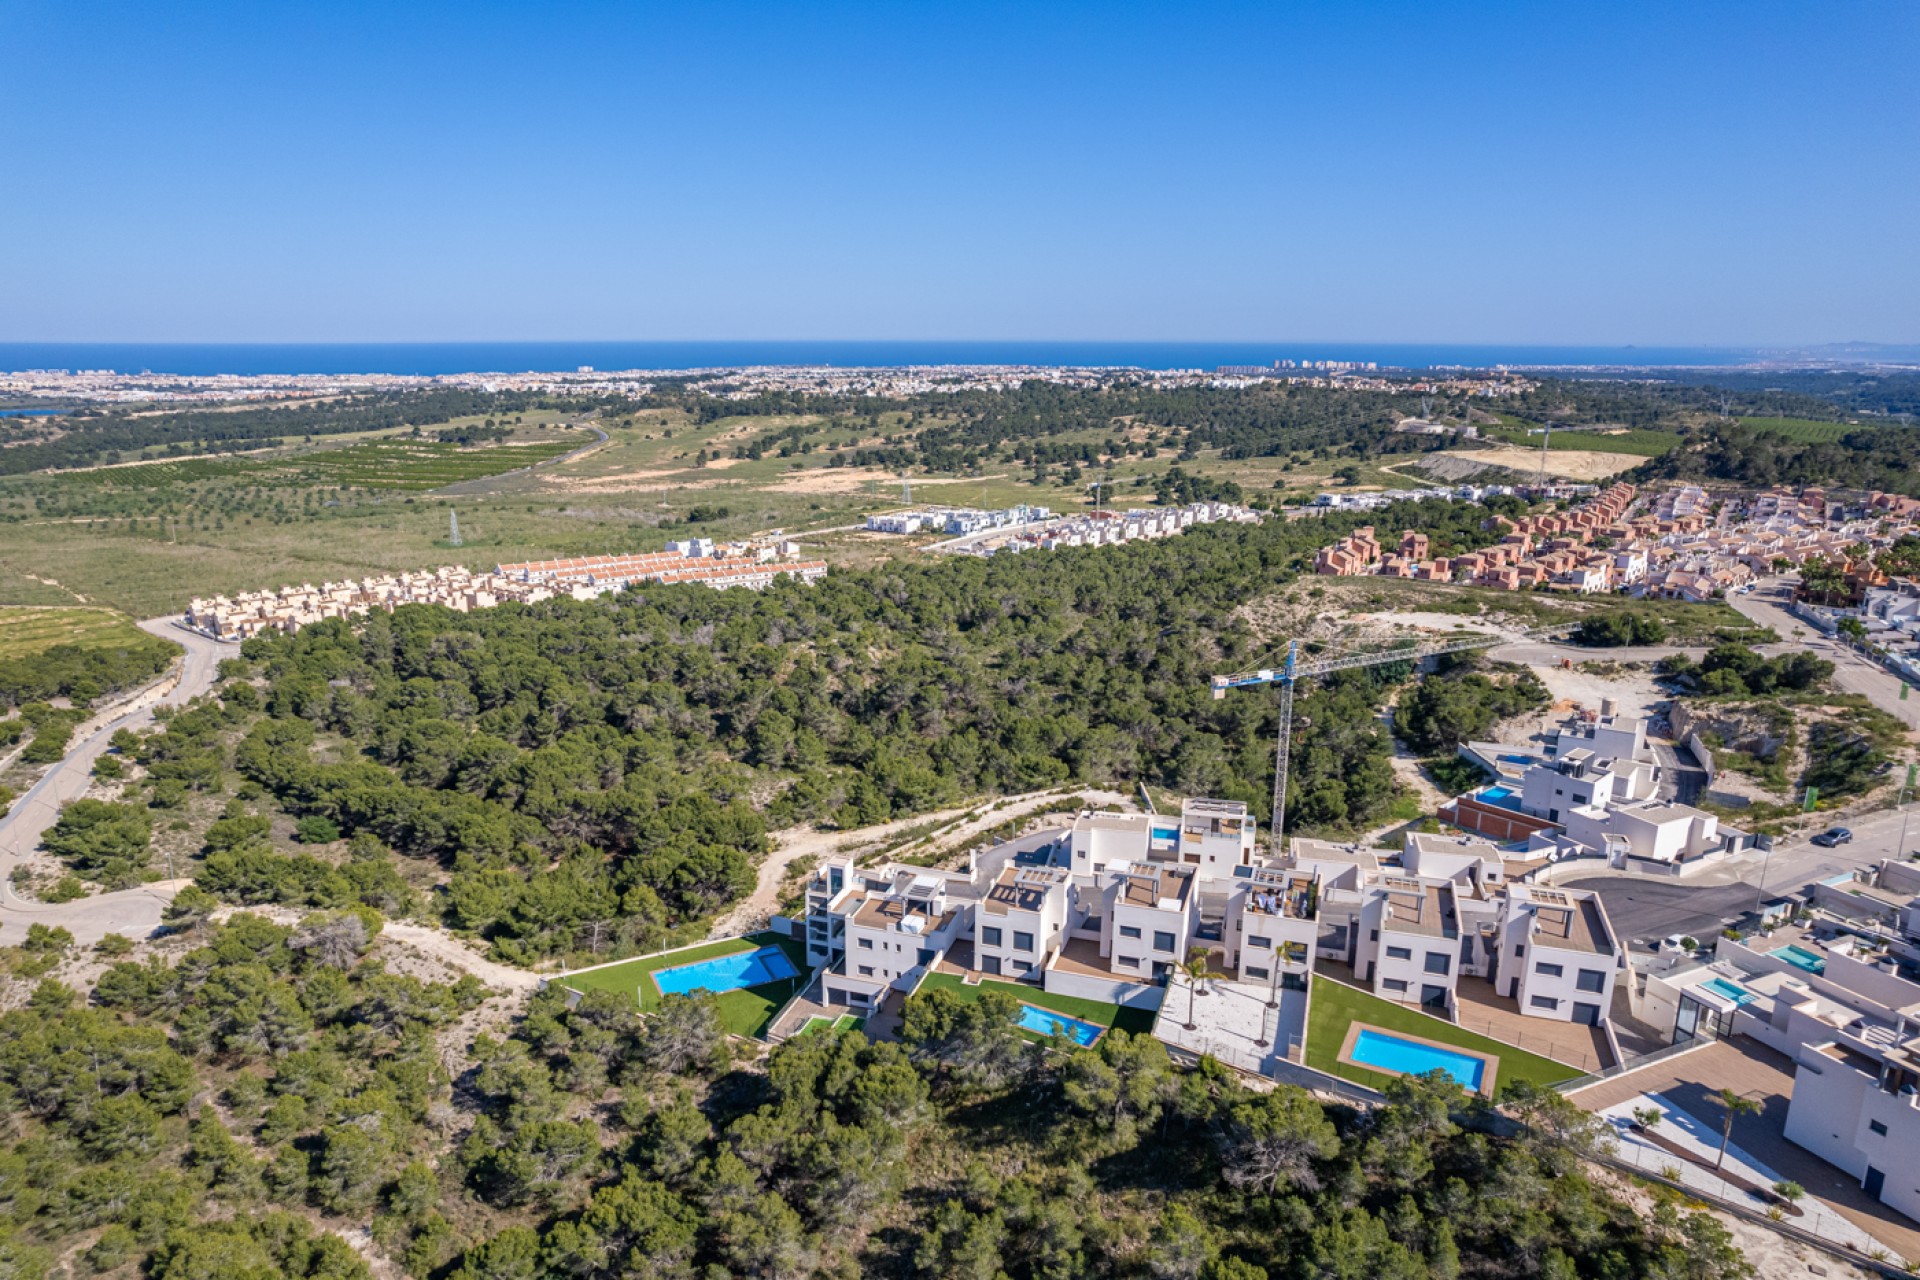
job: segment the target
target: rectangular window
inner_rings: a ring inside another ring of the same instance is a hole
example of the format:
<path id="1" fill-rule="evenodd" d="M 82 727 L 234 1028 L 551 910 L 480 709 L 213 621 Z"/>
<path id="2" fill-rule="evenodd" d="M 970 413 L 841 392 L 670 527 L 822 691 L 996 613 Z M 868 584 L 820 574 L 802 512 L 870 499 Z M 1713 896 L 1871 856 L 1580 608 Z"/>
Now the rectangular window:
<path id="1" fill-rule="evenodd" d="M 1445 953 L 1429 952 L 1425 956 L 1424 968 L 1427 973 L 1441 975 L 1449 974 L 1451 957 Z"/>
<path id="2" fill-rule="evenodd" d="M 1382 983 L 1383 988 L 1388 991 L 1403 993 L 1409 989 L 1407 980 L 1391 979 L 1385 979 Z"/>
<path id="3" fill-rule="evenodd" d="M 1888 1133 L 1888 1128 L 1885 1123 L 1875 1120 L 1870 1120 L 1869 1125 L 1870 1132 L 1878 1136 L 1886 1136 Z"/>
<path id="4" fill-rule="evenodd" d="M 981 932 L 981 940 L 983 945 L 990 946 L 1000 946 L 1002 941 L 1002 930 L 998 927 L 982 927 Z"/>
<path id="5" fill-rule="evenodd" d="M 1535 966 L 1536 974 L 1543 977 L 1556 978 L 1563 976 L 1563 966 L 1557 963 L 1545 962 L 1537 962 Z"/>
<path id="6" fill-rule="evenodd" d="M 1262 967 L 1250 966 L 1243 966 L 1243 973 L 1248 977 L 1260 980 L 1267 980 L 1270 976 L 1270 969 Z"/>
<path id="7" fill-rule="evenodd" d="M 1386 949 L 1387 958 L 1401 960 L 1410 960 L 1412 953 L 1409 947 L 1389 945 Z"/>
<path id="8" fill-rule="evenodd" d="M 1576 981 L 1577 988 L 1582 992 L 1598 993 L 1604 991 L 1605 987 L 1606 974 L 1602 971 L 1582 969 L 1577 972 Z"/>
<path id="9" fill-rule="evenodd" d="M 860 965 L 857 970 L 861 976 L 873 976 L 874 972 L 873 966 L 867 965 Z"/>
<path id="10" fill-rule="evenodd" d="M 870 950 L 874 949 L 873 940 L 863 937 L 858 939 L 858 947 L 861 949 Z"/>
<path id="11" fill-rule="evenodd" d="M 1257 935 L 1250 935 L 1247 939 L 1247 945 L 1257 949 L 1268 950 L 1272 949 L 1272 942 L 1269 937 Z"/>
<path id="12" fill-rule="evenodd" d="M 1153 940 L 1154 950 L 1171 953 L 1175 948 L 1175 934 L 1167 931 L 1155 931 Z"/>
<path id="13" fill-rule="evenodd" d="M 1018 951 L 1029 952 L 1034 951 L 1034 936 L 1031 932 L 1017 931 L 1014 934 L 1014 949 Z"/>
<path id="14" fill-rule="evenodd" d="M 1517 945 L 1514 950 L 1516 958 L 1524 956 L 1526 949 L 1524 945 Z"/>
<path id="15" fill-rule="evenodd" d="M 1017 973 L 1025 973 L 1031 971 L 1033 966 L 1030 962 L 1023 960 L 1015 959 L 1012 963 L 1013 970 Z"/>
<path id="16" fill-rule="evenodd" d="M 1557 1009 L 1559 1002 L 1557 998 L 1537 995 L 1530 998 L 1530 1005 L 1535 1008 L 1544 1009 Z"/>
<path id="17" fill-rule="evenodd" d="M 1117 963 L 1119 967 L 1131 969 L 1138 969 L 1140 965 L 1140 959 L 1136 956 L 1117 956 Z"/>
<path id="18" fill-rule="evenodd" d="M 1119 935 L 1124 938 L 1134 939 L 1138 939 L 1142 937 L 1142 930 L 1137 926 L 1126 926 L 1124 925 L 1119 927 Z"/>

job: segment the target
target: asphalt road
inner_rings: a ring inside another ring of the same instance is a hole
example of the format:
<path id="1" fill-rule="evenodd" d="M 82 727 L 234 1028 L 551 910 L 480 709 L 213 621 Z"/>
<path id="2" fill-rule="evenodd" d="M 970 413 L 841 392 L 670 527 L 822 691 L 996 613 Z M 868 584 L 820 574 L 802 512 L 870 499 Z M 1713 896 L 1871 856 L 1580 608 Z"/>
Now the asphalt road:
<path id="1" fill-rule="evenodd" d="M 1568 887 L 1597 891 L 1605 904 L 1607 915 L 1619 935 L 1635 941 L 1656 940 L 1672 934 L 1710 935 L 1755 905 L 1755 887 L 1737 882 L 1721 886 L 1704 886 L 1676 881 L 1653 881 L 1602 876 L 1567 882 Z"/>
<path id="2" fill-rule="evenodd" d="M 1728 604 L 1757 624 L 1771 627 L 1784 639 L 1790 639 L 1797 630 L 1806 638 L 1792 646 L 1809 650 L 1837 664 L 1834 681 L 1843 690 L 1868 696 L 1877 706 L 1898 717 L 1911 728 L 1920 729 L 1920 698 L 1901 699 L 1902 680 L 1839 642 L 1821 637 L 1813 625 L 1789 614 L 1785 607 L 1791 601 L 1792 579 L 1772 578 L 1760 581 L 1752 592 L 1729 597 Z"/>
<path id="3" fill-rule="evenodd" d="M 22 900 L 12 889 L 9 875 L 38 848 L 42 834 L 57 821 L 61 807 L 86 793 L 94 761 L 108 749 L 112 735 L 121 728 L 140 729 L 154 722 L 152 706 L 120 716 L 95 729 L 79 742 L 0 818 L 0 941 L 17 943 L 30 923 L 65 926 L 82 943 L 90 943 L 110 932 L 142 937 L 159 925 L 162 909 L 183 880 L 102 894 L 61 905 Z M 182 645 L 187 652 L 182 680 L 157 705 L 179 706 L 206 692 L 215 682 L 219 661 L 238 654 L 238 645 L 218 642 L 177 626 L 175 617 L 141 621 L 141 629 Z"/>

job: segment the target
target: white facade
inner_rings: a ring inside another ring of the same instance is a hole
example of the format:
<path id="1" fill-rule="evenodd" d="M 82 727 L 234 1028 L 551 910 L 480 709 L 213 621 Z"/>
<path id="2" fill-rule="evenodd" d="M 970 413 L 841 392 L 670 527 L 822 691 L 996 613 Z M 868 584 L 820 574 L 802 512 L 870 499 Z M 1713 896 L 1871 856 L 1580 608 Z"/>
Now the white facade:
<path id="1" fill-rule="evenodd" d="M 1022 978 L 1045 968 L 1048 960 L 1065 944 L 1071 896 L 1070 874 L 1063 868 L 1009 865 L 989 888 L 974 911 L 972 934 L 974 968 L 989 975 Z"/>
<path id="2" fill-rule="evenodd" d="M 1597 1026 L 1607 1020 L 1618 974 L 1625 963 L 1623 950 L 1615 938 L 1598 897 L 1588 891 L 1509 884 L 1498 927 L 1499 955 L 1495 980 L 1496 993 L 1514 1000 L 1526 1015 Z"/>

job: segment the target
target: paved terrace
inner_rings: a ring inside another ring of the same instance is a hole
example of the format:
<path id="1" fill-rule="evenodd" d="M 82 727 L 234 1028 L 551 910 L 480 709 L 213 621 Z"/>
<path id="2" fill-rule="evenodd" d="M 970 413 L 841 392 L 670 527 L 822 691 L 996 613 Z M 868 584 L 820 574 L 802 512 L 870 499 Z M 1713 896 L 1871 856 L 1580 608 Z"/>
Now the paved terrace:
<path id="1" fill-rule="evenodd" d="M 1764 1104 L 1760 1114 L 1736 1117 L 1732 1143 L 1761 1163 L 1800 1185 L 1879 1241 L 1899 1259 L 1920 1258 L 1920 1224 L 1865 1194 L 1854 1178 L 1784 1137 L 1794 1072 L 1792 1060 L 1742 1035 L 1620 1075 L 1568 1095 L 1583 1108 L 1597 1113 L 1644 1094 L 1656 1094 L 1717 1133 L 1725 1115 L 1716 1098 L 1723 1087 Z"/>
<path id="2" fill-rule="evenodd" d="M 1492 984 L 1481 978 L 1463 976 L 1457 985 L 1457 1026 L 1592 1073 L 1616 1065 L 1604 1033 L 1600 1028 L 1524 1015 L 1515 1000 L 1497 995 Z"/>

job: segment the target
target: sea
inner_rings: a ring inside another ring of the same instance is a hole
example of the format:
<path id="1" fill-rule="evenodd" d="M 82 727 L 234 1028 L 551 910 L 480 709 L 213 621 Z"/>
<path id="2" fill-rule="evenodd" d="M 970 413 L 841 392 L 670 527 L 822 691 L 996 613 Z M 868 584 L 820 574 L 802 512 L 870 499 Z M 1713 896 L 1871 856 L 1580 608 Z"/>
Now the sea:
<path id="1" fill-rule="evenodd" d="M 727 341 L 640 341 L 252 344 L 85 343 L 0 343 L 0 371 L 90 370 L 187 376 L 379 373 L 424 376 L 488 372 L 565 372 L 587 367 L 602 371 L 711 369 L 756 366 L 899 367 L 941 365 L 1010 365 L 1212 370 L 1224 366 L 1270 366 L 1276 361 L 1374 362 L 1383 368 L 1411 370 L 1513 366 L 1588 368 L 1724 367 L 1749 363 L 1758 353 L 1736 348 L 1467 345 L 1305 341 L 1223 342 L 731 340 Z"/>

